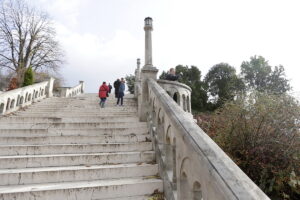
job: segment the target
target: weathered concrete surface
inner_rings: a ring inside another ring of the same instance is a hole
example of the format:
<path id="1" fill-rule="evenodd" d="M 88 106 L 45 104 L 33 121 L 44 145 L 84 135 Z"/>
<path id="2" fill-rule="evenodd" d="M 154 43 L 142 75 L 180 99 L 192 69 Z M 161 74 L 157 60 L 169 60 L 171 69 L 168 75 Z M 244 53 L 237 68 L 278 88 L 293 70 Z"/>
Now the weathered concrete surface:
<path id="1" fill-rule="evenodd" d="M 27 137 L 2 137 L 0 141 L 0 144 L 6 145 L 9 144 L 20 144 L 29 145 L 50 144 L 88 144 L 97 142 L 112 143 L 116 143 L 118 142 L 123 143 L 138 142 L 149 141 L 150 136 L 146 135 L 113 135 L 95 136 L 91 135 L 91 136 L 74 135 L 56 136 L 46 136 L 30 137 L 28 133 Z"/>
<path id="2" fill-rule="evenodd" d="M 101 143 L 79 144 L 57 144 L 35 145 L 0 145 L 0 155 L 14 156 L 19 155 L 30 155 L 57 154 L 61 153 L 65 154 L 80 153 L 89 153 L 106 152 L 104 153 L 113 152 L 120 152 L 143 151 L 148 151 L 152 150 L 152 142 L 137 142 L 135 143 Z"/>
<path id="3" fill-rule="evenodd" d="M 137 102 L 130 96 L 124 99 L 124 107 L 116 107 L 114 97 L 108 100 L 104 109 L 100 109 L 97 94 L 87 94 L 70 98 L 59 98 L 53 97 L 33 105 L 21 111 L 0 118 L 0 200 L 16 199 L 29 200 L 57 200 L 61 199 L 72 200 L 98 200 L 102 199 L 127 200 L 149 199 L 153 191 L 162 191 L 163 187 L 162 180 L 157 178 L 158 166 L 155 162 L 155 156 L 151 139 L 146 123 L 139 122 L 137 114 Z"/>
<path id="4" fill-rule="evenodd" d="M 92 181 L 70 182 L 59 183 L 53 184 L 54 183 L 43 184 L 21 185 L 5 187 L 0 187 L 0 199 L 7 200 L 5 199 L 26 200 L 56 200 L 60 199 L 69 200 L 85 200 L 89 199 L 92 200 L 124 197 L 129 196 L 151 195 L 157 189 L 162 187 L 162 181 L 157 179 L 131 178 L 121 179 L 102 180 Z"/>
<path id="5" fill-rule="evenodd" d="M 153 174 L 157 173 L 157 164 L 148 164 L 144 163 L 138 164 L 132 163 L 134 164 L 103 165 L 85 165 L 79 166 L 51 167 L 33 168 L 11 169 L 0 169 L 0 175 L 1 185 L 12 185 L 25 184 L 48 183 L 62 182 L 79 181 L 84 181 L 104 179 L 114 179 L 130 177 L 134 177 L 153 176 Z"/>

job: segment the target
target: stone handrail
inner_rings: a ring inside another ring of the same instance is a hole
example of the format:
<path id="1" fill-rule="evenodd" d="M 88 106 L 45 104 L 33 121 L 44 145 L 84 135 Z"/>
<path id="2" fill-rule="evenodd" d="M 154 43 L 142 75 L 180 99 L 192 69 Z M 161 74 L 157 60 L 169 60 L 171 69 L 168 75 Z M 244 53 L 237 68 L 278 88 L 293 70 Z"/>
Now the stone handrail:
<path id="1" fill-rule="evenodd" d="M 157 81 L 157 82 L 160 86 L 164 88 L 164 84 L 165 85 L 177 86 L 185 89 L 189 91 L 190 92 L 193 90 L 188 86 L 185 84 L 181 83 L 177 81 L 172 81 L 160 79 L 158 80 Z"/>
<path id="2" fill-rule="evenodd" d="M 73 87 L 60 87 L 58 88 L 59 92 L 59 96 L 62 97 L 72 97 L 77 95 L 80 94 L 84 93 L 84 83 L 83 81 L 79 81 L 79 84 Z"/>
<path id="3" fill-rule="evenodd" d="M 16 89 L 1 93 L 0 96 L 0 115 L 7 114 L 16 111 L 21 108 L 32 104 L 32 103 L 48 97 L 52 97 L 53 95 L 53 89 L 54 79 L 50 77 L 49 81 L 46 81 L 38 83 L 28 86 Z"/>
<path id="4" fill-rule="evenodd" d="M 149 130 L 153 137 L 157 160 L 160 170 L 160 174 L 164 181 L 165 198 L 169 199 L 178 199 L 182 200 L 193 199 L 239 199 L 243 200 L 250 199 L 261 199 L 259 200 L 269 199 L 261 190 L 220 148 L 189 116 L 189 113 L 183 111 L 158 83 L 153 79 L 149 78 L 146 80 L 148 87 L 148 108 L 143 108 L 147 110 Z"/>

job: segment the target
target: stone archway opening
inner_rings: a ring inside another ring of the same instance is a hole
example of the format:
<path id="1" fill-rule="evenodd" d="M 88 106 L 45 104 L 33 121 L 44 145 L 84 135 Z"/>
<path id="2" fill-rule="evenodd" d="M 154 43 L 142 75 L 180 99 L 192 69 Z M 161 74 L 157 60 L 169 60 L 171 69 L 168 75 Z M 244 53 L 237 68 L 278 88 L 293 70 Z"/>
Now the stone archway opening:
<path id="1" fill-rule="evenodd" d="M 182 100 L 183 104 L 182 107 L 183 105 L 183 110 L 186 111 L 187 111 L 186 107 L 187 108 L 186 102 L 186 98 L 184 94 L 182 96 Z"/>
<path id="2" fill-rule="evenodd" d="M 10 109 L 13 109 L 15 105 L 15 99 L 12 99 L 10 106 Z"/>
<path id="3" fill-rule="evenodd" d="M 174 92 L 173 99 L 178 105 L 180 105 L 180 95 L 177 91 L 175 94 Z"/>
<path id="4" fill-rule="evenodd" d="M 1 103 L 0 108 L 0 114 L 3 114 L 4 112 L 4 103 Z"/>
<path id="5" fill-rule="evenodd" d="M 192 199 L 191 197 L 191 193 L 188 183 L 188 178 L 186 173 L 185 172 L 181 172 L 180 179 L 180 199 Z"/>
<path id="6" fill-rule="evenodd" d="M 194 181 L 193 188 L 193 200 L 203 200 L 201 185 L 197 180 L 195 183 Z"/>
<path id="7" fill-rule="evenodd" d="M 22 101 L 24 101 L 24 97 L 22 96 L 20 99 L 19 105 L 21 105 L 25 102 Z"/>
<path id="8" fill-rule="evenodd" d="M 191 112 L 190 103 L 190 98 L 191 97 L 187 96 L 187 111 L 190 112 Z"/>
<path id="9" fill-rule="evenodd" d="M 9 110 L 10 108 L 10 98 L 7 99 L 6 110 Z"/>

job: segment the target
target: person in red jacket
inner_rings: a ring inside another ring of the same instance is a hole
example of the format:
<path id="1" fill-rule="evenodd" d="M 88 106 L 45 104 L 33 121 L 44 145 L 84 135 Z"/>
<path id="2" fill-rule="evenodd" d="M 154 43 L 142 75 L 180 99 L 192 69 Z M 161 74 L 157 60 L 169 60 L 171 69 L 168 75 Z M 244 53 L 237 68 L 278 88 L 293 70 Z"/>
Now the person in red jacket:
<path id="1" fill-rule="evenodd" d="M 109 89 L 109 88 L 106 84 L 106 82 L 102 82 L 104 83 L 100 86 L 99 91 L 99 98 L 101 99 L 100 103 L 100 107 L 103 108 L 104 108 L 105 102 L 108 95 Z"/>

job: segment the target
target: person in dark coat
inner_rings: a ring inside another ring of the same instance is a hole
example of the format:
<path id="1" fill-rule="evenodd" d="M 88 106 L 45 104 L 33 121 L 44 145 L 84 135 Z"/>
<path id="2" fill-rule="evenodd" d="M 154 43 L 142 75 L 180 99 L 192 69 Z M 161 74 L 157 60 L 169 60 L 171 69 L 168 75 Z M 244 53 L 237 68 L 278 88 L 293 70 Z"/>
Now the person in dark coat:
<path id="1" fill-rule="evenodd" d="M 111 93 L 112 87 L 109 82 L 108 86 L 109 88 L 109 92 L 107 93 Z"/>
<path id="2" fill-rule="evenodd" d="M 100 86 L 99 91 L 99 98 L 101 99 L 99 105 L 100 103 L 100 107 L 103 108 L 104 108 L 104 106 L 107 96 L 108 91 L 109 93 L 109 88 L 106 84 L 106 82 L 102 82 L 104 83 Z"/>
<path id="3" fill-rule="evenodd" d="M 125 82 L 124 78 L 121 78 L 121 82 L 120 83 L 118 97 L 117 104 L 118 106 L 120 102 L 120 106 L 123 106 L 123 99 L 125 91 Z"/>
<path id="4" fill-rule="evenodd" d="M 118 98 L 119 88 L 121 81 L 120 83 L 120 79 L 118 79 L 114 82 L 113 86 L 114 84 L 115 92 L 115 98 Z"/>
<path id="5" fill-rule="evenodd" d="M 177 81 L 179 77 L 178 74 L 177 76 L 174 68 L 171 68 L 167 74 L 166 76 L 166 80 L 175 81 Z"/>

